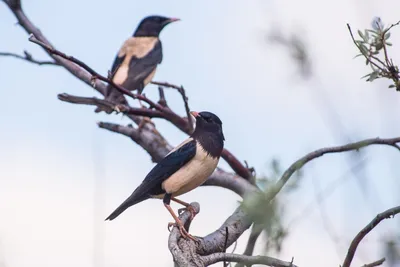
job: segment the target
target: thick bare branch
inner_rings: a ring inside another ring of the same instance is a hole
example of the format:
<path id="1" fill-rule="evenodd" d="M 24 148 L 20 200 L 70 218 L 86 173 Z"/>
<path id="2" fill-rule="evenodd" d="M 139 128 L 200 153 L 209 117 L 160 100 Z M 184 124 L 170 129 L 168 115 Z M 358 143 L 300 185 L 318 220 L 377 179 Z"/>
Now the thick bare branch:
<path id="1" fill-rule="evenodd" d="M 385 219 L 393 218 L 396 214 L 400 213 L 400 206 L 399 206 L 392 208 L 385 211 L 379 214 L 368 224 L 358 233 L 351 243 L 350 248 L 349 246 L 348 252 L 344 260 L 342 267 L 350 267 L 352 261 L 354 257 L 356 251 L 359 244 L 366 235 L 376 227 L 379 223 Z"/>
<path id="2" fill-rule="evenodd" d="M 263 227 L 253 224 L 250 235 L 249 236 L 247 244 L 244 252 L 243 255 L 251 256 L 253 254 L 255 246 L 256 243 L 263 230 Z M 244 267 L 245 265 L 244 263 L 240 262 L 234 267 Z"/>
<path id="3" fill-rule="evenodd" d="M 205 265 L 206 266 L 219 262 L 223 261 L 243 263 L 249 266 L 256 264 L 267 265 L 265 266 L 284 267 L 298 267 L 291 262 L 282 261 L 278 259 L 266 256 L 251 256 L 235 254 L 228 253 L 224 253 L 220 252 L 221 253 L 216 253 L 206 256 L 202 256 L 201 258 Z"/>
<path id="4" fill-rule="evenodd" d="M 40 65 L 48 65 L 59 66 L 59 63 L 58 63 L 54 61 L 43 61 L 34 59 L 30 53 L 26 51 L 24 51 L 24 55 L 23 56 L 18 54 L 7 52 L 0 52 L 0 56 L 7 56 L 16 58 L 35 64 L 42 66 Z"/>
<path id="5" fill-rule="evenodd" d="M 203 238 L 198 237 L 198 242 L 196 243 L 193 241 L 180 238 L 180 232 L 175 227 L 171 232 L 168 243 L 171 253 L 173 254 L 174 260 L 177 266 L 193 267 L 204 266 L 204 262 L 200 256 L 204 256 L 224 251 L 225 247 L 228 247 L 239 238 L 242 233 L 250 227 L 251 222 L 240 207 L 221 225 L 219 229 Z M 184 223 L 189 220 L 190 212 L 185 212 L 179 216 L 181 220 Z M 252 189 L 249 190 L 258 190 L 253 186 L 247 182 Z M 226 231 L 227 227 L 229 234 L 227 239 L 226 235 Z M 199 210 L 199 206 L 196 211 Z"/>

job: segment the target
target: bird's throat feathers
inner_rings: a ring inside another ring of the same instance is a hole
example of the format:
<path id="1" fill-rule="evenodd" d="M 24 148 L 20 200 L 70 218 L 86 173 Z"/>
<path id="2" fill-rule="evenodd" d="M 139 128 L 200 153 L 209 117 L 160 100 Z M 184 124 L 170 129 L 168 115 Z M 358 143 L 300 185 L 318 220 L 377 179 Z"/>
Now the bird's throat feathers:
<path id="1" fill-rule="evenodd" d="M 219 158 L 221 155 L 223 149 L 224 143 L 223 137 L 222 136 L 212 132 L 200 132 L 195 131 L 192 135 L 192 138 L 196 140 L 198 143 L 200 147 L 200 149 L 202 149 L 209 155 L 214 158 Z"/>

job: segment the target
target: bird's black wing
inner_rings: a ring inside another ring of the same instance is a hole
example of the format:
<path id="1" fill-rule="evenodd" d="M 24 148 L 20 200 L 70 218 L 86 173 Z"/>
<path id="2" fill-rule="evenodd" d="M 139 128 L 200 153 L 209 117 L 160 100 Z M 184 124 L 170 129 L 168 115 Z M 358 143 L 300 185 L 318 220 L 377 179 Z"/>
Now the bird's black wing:
<path id="1" fill-rule="evenodd" d="M 184 142 L 179 148 L 169 154 L 156 165 L 148 174 L 145 178 L 142 183 L 135 191 L 140 195 L 144 194 L 149 196 L 164 193 L 161 187 L 162 183 L 169 177 L 190 161 L 192 159 L 193 159 L 196 153 L 196 141 L 192 139 L 188 142 Z"/>
<path id="2" fill-rule="evenodd" d="M 192 139 L 187 142 L 182 143 L 180 147 L 178 147 L 159 162 L 148 174 L 140 185 L 136 189 L 129 198 L 124 201 L 115 211 L 106 218 L 106 220 L 112 220 L 114 219 L 129 207 L 149 198 L 154 195 L 165 193 L 162 187 L 162 183 L 169 177 L 177 171 L 182 167 L 193 159 L 196 154 L 196 141 Z"/>
<path id="3" fill-rule="evenodd" d="M 124 60 L 126 56 L 127 55 L 122 55 L 121 57 L 117 54 L 112 65 L 111 70 L 111 78 L 113 77 L 117 69 L 122 63 Z"/>

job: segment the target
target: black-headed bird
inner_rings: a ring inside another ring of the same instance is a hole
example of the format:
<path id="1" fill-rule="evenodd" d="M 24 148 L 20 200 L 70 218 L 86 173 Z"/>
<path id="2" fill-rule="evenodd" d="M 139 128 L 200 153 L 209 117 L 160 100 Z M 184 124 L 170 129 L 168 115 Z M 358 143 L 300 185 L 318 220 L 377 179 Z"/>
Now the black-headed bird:
<path id="1" fill-rule="evenodd" d="M 188 192 L 203 184 L 216 168 L 224 146 L 224 139 L 221 120 L 214 114 L 210 112 L 196 112 L 192 111 L 191 114 L 195 117 L 196 121 L 195 129 L 191 136 L 171 151 L 157 164 L 153 168 L 147 175 L 141 184 L 135 190 L 106 220 L 113 220 L 128 208 L 145 200 L 152 198 L 163 199 L 164 204 L 174 219 L 176 223 L 169 223 L 169 227 L 171 224 L 178 226 L 183 237 L 193 238 L 185 229 L 182 223 L 174 212 L 170 206 L 170 200 L 174 201 L 186 207 L 191 212 L 194 217 L 193 210 L 190 210 L 190 205 L 176 198 L 178 196 Z"/>
<path id="2" fill-rule="evenodd" d="M 111 78 L 113 82 L 131 91 L 137 90 L 137 94 L 141 94 L 146 85 L 151 81 L 156 71 L 157 65 L 161 63 L 163 58 L 161 42 L 159 38 L 160 33 L 165 26 L 180 19 L 174 18 L 169 18 L 161 16 L 149 16 L 142 19 L 132 37 L 125 41 L 116 56 L 111 69 Z M 106 99 L 113 102 L 126 104 L 123 94 L 108 84 L 106 95 Z M 94 111 L 97 113 L 103 110 L 110 115 L 113 110 L 104 108 L 98 108 Z"/>

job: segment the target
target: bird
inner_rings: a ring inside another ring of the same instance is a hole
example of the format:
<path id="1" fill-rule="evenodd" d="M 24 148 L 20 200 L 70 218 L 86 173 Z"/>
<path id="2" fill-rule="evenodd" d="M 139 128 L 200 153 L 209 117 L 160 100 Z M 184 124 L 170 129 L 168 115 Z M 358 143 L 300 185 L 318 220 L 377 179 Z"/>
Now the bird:
<path id="1" fill-rule="evenodd" d="M 175 221 L 174 223 L 168 223 L 168 229 L 172 224 L 178 227 L 182 236 L 189 239 L 196 240 L 186 230 L 178 217 L 169 205 L 171 200 L 182 205 L 191 212 L 191 220 L 195 216 L 194 211 L 189 204 L 178 199 L 176 197 L 184 194 L 194 189 L 203 184 L 216 168 L 223 150 L 225 139 L 222 128 L 222 123 L 219 117 L 212 112 L 204 111 L 201 112 L 191 111 L 191 115 L 195 118 L 195 128 L 192 134 L 185 140 L 167 154 L 159 163 L 154 166 L 141 183 L 127 199 L 108 216 L 105 220 L 113 220 L 128 208 L 145 200 L 153 198 L 158 199 L 163 199 L 164 205 Z"/>
<path id="2" fill-rule="evenodd" d="M 146 85 L 152 80 L 156 72 L 157 65 L 161 63 L 163 58 L 162 48 L 162 44 L 159 36 L 164 27 L 169 24 L 181 20 L 178 18 L 172 18 L 156 15 L 152 15 L 142 19 L 132 36 L 125 41 L 116 55 L 110 71 L 109 78 L 116 84 L 121 86 L 130 91 L 137 90 L 137 94 L 141 94 Z M 127 104 L 127 103 L 122 93 L 109 84 L 105 93 L 105 99 L 118 104 Z M 112 113 L 113 109 L 104 107 L 99 107 L 94 111 L 97 113 L 104 111 L 108 114 Z M 139 100 L 140 105 L 143 106 Z"/>

